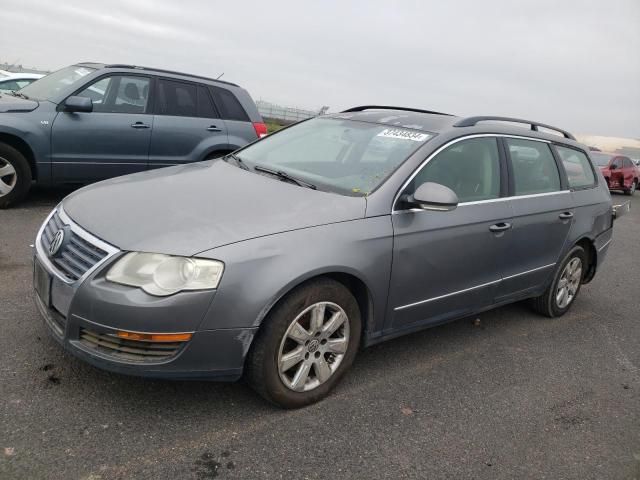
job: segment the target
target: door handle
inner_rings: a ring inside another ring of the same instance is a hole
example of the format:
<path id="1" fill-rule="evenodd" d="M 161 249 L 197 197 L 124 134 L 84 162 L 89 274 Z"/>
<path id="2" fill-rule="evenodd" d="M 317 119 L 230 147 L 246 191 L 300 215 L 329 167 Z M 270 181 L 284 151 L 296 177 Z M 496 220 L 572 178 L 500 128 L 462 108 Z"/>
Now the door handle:
<path id="1" fill-rule="evenodd" d="M 149 125 L 142 122 L 136 122 L 130 125 L 133 128 L 139 129 L 143 129 L 150 128 L 150 126 Z"/>
<path id="2" fill-rule="evenodd" d="M 222 130 L 215 125 L 211 125 L 205 129 L 208 131 L 216 132 L 220 132 Z"/>
<path id="3" fill-rule="evenodd" d="M 559 217 L 562 220 L 567 220 L 573 218 L 574 214 L 571 212 L 564 212 L 560 214 Z"/>
<path id="4" fill-rule="evenodd" d="M 505 222 L 501 222 L 490 226 L 489 229 L 492 232 L 497 233 L 502 232 L 508 230 L 512 228 L 512 224 Z"/>

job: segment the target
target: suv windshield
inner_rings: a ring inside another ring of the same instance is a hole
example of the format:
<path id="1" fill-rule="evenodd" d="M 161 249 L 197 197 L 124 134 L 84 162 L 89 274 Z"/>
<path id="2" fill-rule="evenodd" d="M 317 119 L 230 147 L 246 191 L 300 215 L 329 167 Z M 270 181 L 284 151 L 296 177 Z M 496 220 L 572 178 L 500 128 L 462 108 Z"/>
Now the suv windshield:
<path id="1" fill-rule="evenodd" d="M 594 152 L 590 152 L 590 155 L 594 161 L 597 166 L 608 166 L 610 161 L 612 157 L 612 155 L 601 153 Z"/>
<path id="2" fill-rule="evenodd" d="M 237 153 L 244 162 L 282 172 L 323 189 L 350 195 L 364 196 L 371 192 L 385 180 L 392 171 L 428 140 L 433 137 L 434 134 L 411 129 L 390 127 L 383 125 L 349 120 L 326 118 L 313 118 L 271 135 L 249 146 Z"/>
<path id="3" fill-rule="evenodd" d="M 77 66 L 73 65 L 62 69 L 45 76 L 20 90 L 20 92 L 30 98 L 41 100 L 49 99 L 62 90 L 65 89 L 83 77 L 93 72 L 95 69 L 83 66 Z"/>

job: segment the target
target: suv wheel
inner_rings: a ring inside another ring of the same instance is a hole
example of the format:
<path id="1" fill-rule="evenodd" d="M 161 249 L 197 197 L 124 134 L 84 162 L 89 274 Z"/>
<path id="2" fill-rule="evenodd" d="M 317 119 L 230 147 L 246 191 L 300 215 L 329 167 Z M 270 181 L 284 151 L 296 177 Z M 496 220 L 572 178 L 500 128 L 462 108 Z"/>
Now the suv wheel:
<path id="1" fill-rule="evenodd" d="M 246 378 L 249 384 L 268 401 L 285 408 L 298 408 L 318 401 L 329 393 L 352 363 L 357 352 L 361 330 L 360 313 L 357 302 L 351 293 L 341 283 L 328 279 L 323 279 L 299 287 L 279 302 L 265 320 L 255 339 L 247 361 Z"/>
<path id="2" fill-rule="evenodd" d="M 561 263 L 554 276 L 552 283 L 542 295 L 531 300 L 531 304 L 534 310 L 541 314 L 551 318 L 563 315 L 567 312 L 573 303 L 579 292 L 583 278 L 587 270 L 586 254 L 583 248 L 579 246 L 575 246 L 565 257 Z"/>
<path id="3" fill-rule="evenodd" d="M 30 187 L 32 178 L 30 166 L 22 154 L 14 148 L 5 144 L 0 144 L 0 208 L 4 208 L 14 203 L 19 201 L 25 197 Z"/>
<path id="4" fill-rule="evenodd" d="M 626 195 L 633 196 L 637 188 L 637 180 L 634 180 L 630 188 L 624 192 Z"/>

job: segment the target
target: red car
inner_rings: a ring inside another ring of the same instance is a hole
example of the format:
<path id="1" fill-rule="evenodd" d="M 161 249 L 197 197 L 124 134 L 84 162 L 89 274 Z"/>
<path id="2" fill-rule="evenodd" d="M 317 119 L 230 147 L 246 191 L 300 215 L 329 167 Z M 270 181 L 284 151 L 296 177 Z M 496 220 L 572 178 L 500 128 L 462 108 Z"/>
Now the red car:
<path id="1" fill-rule="evenodd" d="M 640 179 L 640 169 L 630 158 L 621 155 L 599 152 L 590 152 L 590 155 L 601 171 L 606 180 L 610 190 L 620 190 L 629 195 L 633 195 L 637 189 Z"/>

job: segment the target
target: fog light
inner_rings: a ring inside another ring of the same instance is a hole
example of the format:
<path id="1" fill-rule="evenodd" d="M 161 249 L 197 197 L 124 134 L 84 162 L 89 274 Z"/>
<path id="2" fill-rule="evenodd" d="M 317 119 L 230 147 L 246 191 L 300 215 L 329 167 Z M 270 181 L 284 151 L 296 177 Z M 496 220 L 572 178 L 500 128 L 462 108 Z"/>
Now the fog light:
<path id="1" fill-rule="evenodd" d="M 158 342 L 184 342 L 189 341 L 192 337 L 193 333 L 141 333 L 125 331 L 117 331 L 117 337 L 124 339 L 137 341 Z"/>

